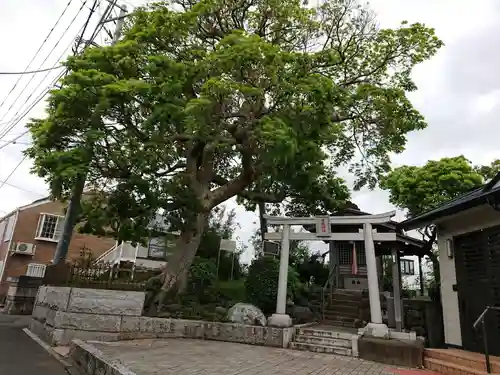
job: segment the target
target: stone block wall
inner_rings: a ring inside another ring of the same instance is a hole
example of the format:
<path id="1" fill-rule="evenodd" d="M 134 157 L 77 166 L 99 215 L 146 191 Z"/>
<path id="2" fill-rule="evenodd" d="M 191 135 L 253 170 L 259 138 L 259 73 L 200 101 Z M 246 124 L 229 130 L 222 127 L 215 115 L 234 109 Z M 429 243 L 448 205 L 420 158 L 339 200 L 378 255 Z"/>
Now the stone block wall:
<path id="1" fill-rule="evenodd" d="M 74 288 L 66 287 L 41 287 L 37 296 L 30 326 L 30 330 L 36 334 L 46 342 L 53 346 L 68 345 L 73 339 L 111 341 L 151 338 L 188 338 L 224 341 L 286 348 L 292 339 L 294 328 L 285 328 L 254 326 L 232 323 L 212 322 L 189 320 L 145 317 L 141 316 L 145 296 L 145 292 L 131 292 Z"/>
<path id="2" fill-rule="evenodd" d="M 122 291 L 61 287 L 44 286 L 39 289 L 32 315 L 30 330 L 39 336 L 50 345 L 66 345 L 76 338 L 87 340 L 115 341 L 119 339 L 122 317 L 127 316 L 133 316 L 137 317 L 141 315 L 145 297 L 145 292 Z"/>
<path id="3" fill-rule="evenodd" d="M 232 323 L 212 322 L 192 320 L 163 318 L 137 317 L 123 316 L 119 339 L 123 340 L 130 339 L 159 338 L 185 338 L 213 340 L 257 345 L 286 348 L 291 340 L 294 331 L 293 327 L 289 328 L 285 328 L 254 326 Z"/>
<path id="4" fill-rule="evenodd" d="M 38 289 L 42 283 L 42 279 L 40 278 L 25 276 L 11 278 L 11 279 L 6 298 L 4 311 L 8 314 L 19 315 L 30 315 L 32 314 Z"/>
<path id="5" fill-rule="evenodd" d="M 424 346 L 423 341 L 417 340 L 412 341 L 406 340 L 390 340 L 363 336 L 358 339 L 358 350 L 359 358 L 395 366 L 402 366 L 412 368 L 421 368 L 423 365 L 423 356 Z"/>

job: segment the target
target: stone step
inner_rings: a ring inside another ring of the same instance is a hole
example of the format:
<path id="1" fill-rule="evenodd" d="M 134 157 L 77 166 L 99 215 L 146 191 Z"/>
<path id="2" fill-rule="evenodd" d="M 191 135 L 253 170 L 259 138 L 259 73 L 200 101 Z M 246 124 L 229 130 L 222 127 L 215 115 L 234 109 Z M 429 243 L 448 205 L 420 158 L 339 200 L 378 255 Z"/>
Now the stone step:
<path id="1" fill-rule="evenodd" d="M 450 363 L 461 366 L 465 368 L 473 369 L 479 371 L 486 371 L 486 362 L 483 354 L 469 352 L 457 349 L 424 349 L 424 358 L 431 359 L 435 359 L 444 362 Z M 491 369 L 493 373 L 500 373 L 500 360 L 498 357 L 490 356 Z"/>
<path id="2" fill-rule="evenodd" d="M 357 313 L 360 308 L 362 305 L 360 301 L 342 301 L 344 302 L 333 301 L 333 303 L 328 304 L 326 307 L 327 310 L 332 310 L 345 312 L 352 313 Z"/>
<path id="3" fill-rule="evenodd" d="M 297 335 L 294 341 L 300 343 L 306 343 L 318 345 L 329 346 L 339 347 L 352 348 L 352 339 L 343 339 L 328 337 L 323 337 L 311 335 Z"/>
<path id="4" fill-rule="evenodd" d="M 354 321 L 333 320 L 330 319 L 325 319 L 320 322 L 323 324 L 335 327 L 341 327 L 354 328 Z"/>
<path id="5" fill-rule="evenodd" d="M 301 328 L 298 328 L 296 331 L 297 336 L 306 336 L 323 337 L 335 339 L 348 340 L 352 340 L 353 333 L 346 332 L 342 332 L 331 330 L 326 330 L 305 327 Z"/>
<path id="6" fill-rule="evenodd" d="M 356 298 L 361 298 L 364 296 L 363 295 L 362 291 L 352 290 L 339 289 L 335 289 L 332 293 L 332 295 L 337 296 L 346 296 Z"/>
<path id="7" fill-rule="evenodd" d="M 326 300 L 328 308 L 329 307 L 333 307 L 340 306 L 348 309 L 349 308 L 359 307 L 364 302 L 360 299 L 347 298 L 335 296 L 330 300 Z"/>
<path id="8" fill-rule="evenodd" d="M 290 342 L 290 348 L 295 349 L 320 353 L 336 354 L 340 355 L 351 356 L 352 354 L 352 349 L 343 347 L 339 347 L 323 345 L 314 344 L 308 343 L 294 342 Z"/>
<path id="9" fill-rule="evenodd" d="M 444 375 L 454 375 L 458 374 L 463 375 L 486 375 L 487 373 L 485 370 L 483 371 L 468 367 L 465 367 L 454 363 L 433 358 L 426 357 L 424 360 L 424 367 L 429 370 L 437 372 Z"/>
<path id="10" fill-rule="evenodd" d="M 340 321 L 349 323 L 353 323 L 357 318 L 357 317 L 341 315 L 333 313 L 330 312 L 330 313 L 325 312 L 324 317 L 325 320 Z"/>
<path id="11" fill-rule="evenodd" d="M 324 313 L 325 317 L 328 316 L 337 316 L 349 318 L 356 319 L 360 316 L 358 311 L 340 311 L 336 309 L 334 309 L 328 308 L 330 309 L 325 309 Z"/>

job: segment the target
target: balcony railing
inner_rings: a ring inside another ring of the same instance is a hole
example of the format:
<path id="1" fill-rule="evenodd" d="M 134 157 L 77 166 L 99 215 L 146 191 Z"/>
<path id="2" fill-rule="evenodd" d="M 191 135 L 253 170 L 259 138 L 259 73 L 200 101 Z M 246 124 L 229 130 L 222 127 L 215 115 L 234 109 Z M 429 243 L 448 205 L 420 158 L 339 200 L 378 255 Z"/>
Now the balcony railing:
<path id="1" fill-rule="evenodd" d="M 130 243 L 124 242 L 116 245 L 101 255 L 96 259 L 96 262 L 113 264 L 118 263 L 122 261 L 128 261 L 135 262 L 140 245 L 134 246 L 133 247 Z"/>

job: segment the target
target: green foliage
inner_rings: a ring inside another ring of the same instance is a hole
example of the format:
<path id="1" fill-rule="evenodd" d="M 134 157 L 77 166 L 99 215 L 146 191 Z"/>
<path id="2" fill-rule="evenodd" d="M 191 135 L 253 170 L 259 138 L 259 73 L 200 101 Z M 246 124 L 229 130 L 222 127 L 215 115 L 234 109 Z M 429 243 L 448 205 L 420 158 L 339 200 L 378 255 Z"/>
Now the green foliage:
<path id="1" fill-rule="evenodd" d="M 296 269 L 298 265 L 303 263 L 305 261 L 310 257 L 309 253 L 309 249 L 307 245 L 303 242 L 297 241 L 290 241 L 289 258 L 289 265 Z"/>
<path id="2" fill-rule="evenodd" d="M 295 268 L 299 276 L 300 283 L 307 283 L 311 282 L 317 285 L 324 286 L 328 278 L 329 274 L 329 270 L 328 265 L 323 263 L 323 259 L 319 253 L 308 255 L 308 256 L 302 259 L 302 262 L 296 264 L 294 268 Z"/>
<path id="3" fill-rule="evenodd" d="M 216 264 L 211 260 L 195 257 L 195 258 L 189 270 L 188 279 L 188 285 L 186 289 L 185 294 L 195 297 L 199 301 L 203 301 L 206 299 L 211 299 L 205 294 L 215 283 L 217 279 L 216 268 Z"/>
<path id="4" fill-rule="evenodd" d="M 496 160 L 488 166 L 473 166 L 471 162 L 463 156 L 443 158 L 436 161 L 428 161 L 424 166 L 402 166 L 393 170 L 382 179 L 380 184 L 383 189 L 388 190 L 390 197 L 390 202 L 399 208 L 407 210 L 410 217 L 415 216 L 432 209 L 448 201 L 458 197 L 482 185 L 497 174 L 500 165 L 500 161 Z M 436 235 L 435 228 L 427 227 L 421 232 L 427 241 L 428 252 L 433 264 L 433 271 L 427 281 L 432 290 L 439 289 L 440 273 L 439 269 L 438 254 L 432 247 L 435 241 Z"/>
<path id="5" fill-rule="evenodd" d="M 485 180 L 490 180 L 494 177 L 500 172 L 500 159 L 496 159 L 488 165 L 480 166 L 475 166 L 474 168 L 476 172 L 482 175 Z"/>
<path id="6" fill-rule="evenodd" d="M 244 279 L 239 279 L 239 280 L 227 281 L 218 281 L 215 286 L 215 288 L 217 295 L 217 300 L 219 304 L 225 307 L 230 307 L 239 302 L 246 302 L 245 281 Z"/>
<path id="7" fill-rule="evenodd" d="M 245 282 L 246 300 L 251 303 L 257 306 L 266 314 L 275 312 L 276 307 L 279 271 L 279 260 L 270 256 L 263 256 L 254 260 L 250 266 L 247 278 Z M 299 285 L 297 272 L 291 267 L 288 276 L 288 295 L 292 297 L 296 291 Z"/>
<path id="8" fill-rule="evenodd" d="M 409 216 L 414 216 L 431 209 L 447 201 L 455 198 L 484 184 L 484 177 L 476 171 L 469 160 L 462 156 L 457 157 L 446 158 L 436 161 L 430 161 L 421 167 L 413 166 L 402 166 L 395 169 L 382 179 L 381 183 L 381 187 L 389 191 L 390 197 L 390 202 L 400 208 L 408 210 Z"/>
<path id="9" fill-rule="evenodd" d="M 389 154 L 404 150 L 407 132 L 425 128 L 426 123 L 407 98 L 405 93 L 417 89 L 411 78 L 412 67 L 433 56 L 442 45 L 433 30 L 419 23 L 402 25 L 396 29 L 379 29 L 370 10 L 351 0 L 333 0 L 310 6 L 299 0 L 244 0 L 240 1 L 212 0 L 189 1 L 176 0 L 156 3 L 138 9 L 128 18 L 125 35 L 115 46 L 91 48 L 65 62 L 70 72 L 62 81 L 62 87 L 50 93 L 46 116 L 27 124 L 34 142 L 25 152 L 34 162 L 33 171 L 50 183 L 52 196 L 67 197 L 76 179 L 84 175 L 93 194 L 86 202 L 83 217 L 86 232 L 110 233 L 123 240 L 143 240 L 145 224 L 161 209 L 171 226 L 195 238 L 194 222 L 221 203 L 235 196 L 248 202 L 280 202 L 287 198 L 295 212 L 317 213 L 336 210 L 349 196 L 349 190 L 335 172 L 339 165 L 348 165 L 357 177 L 357 187 L 364 185 L 375 186 L 378 177 L 390 167 Z"/>
<path id="10" fill-rule="evenodd" d="M 235 222 L 235 210 L 227 212 L 225 207 L 218 206 L 214 209 L 209 219 L 208 225 L 204 232 L 197 252 L 197 256 L 207 259 L 219 264 L 218 276 L 218 280 L 239 279 L 242 275 L 243 268 L 240 262 L 239 258 L 243 249 L 237 249 L 235 254 L 225 251 L 219 251 L 221 239 L 231 239 L 237 226 Z"/>

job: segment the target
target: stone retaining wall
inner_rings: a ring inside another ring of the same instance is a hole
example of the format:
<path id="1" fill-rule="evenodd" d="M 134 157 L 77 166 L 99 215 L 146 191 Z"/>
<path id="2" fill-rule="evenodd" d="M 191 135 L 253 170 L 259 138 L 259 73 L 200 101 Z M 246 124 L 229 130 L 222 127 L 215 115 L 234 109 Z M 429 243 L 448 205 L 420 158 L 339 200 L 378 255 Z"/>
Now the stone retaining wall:
<path id="1" fill-rule="evenodd" d="M 56 287 L 41 287 L 37 296 L 30 326 L 30 330 L 52 346 L 67 345 L 74 339 L 108 341 L 151 338 L 192 338 L 224 341 L 286 348 L 293 337 L 293 328 L 284 328 L 253 326 L 231 323 L 212 322 L 189 320 L 145 317 L 141 316 L 145 294 L 141 292 L 132 292 Z"/>
<path id="2" fill-rule="evenodd" d="M 118 340 L 123 316 L 137 317 L 141 315 L 145 297 L 145 292 L 118 291 L 80 288 L 43 286 L 39 289 L 32 315 L 30 330 L 51 345 L 68 345 L 72 339 L 112 341 Z"/>
<path id="3" fill-rule="evenodd" d="M 10 285 L 7 294 L 4 311 L 5 313 L 15 315 L 30 315 L 32 314 L 38 289 L 42 283 L 42 278 L 31 277 L 27 276 L 21 276 L 19 277 L 13 277 L 9 279 Z"/>
<path id="4" fill-rule="evenodd" d="M 131 371 L 118 361 L 108 357 L 94 346 L 77 339 L 76 339 L 71 343 L 70 358 L 82 374 L 89 375 L 100 375 L 104 374 L 115 375 L 136 375 L 135 372 Z"/>

